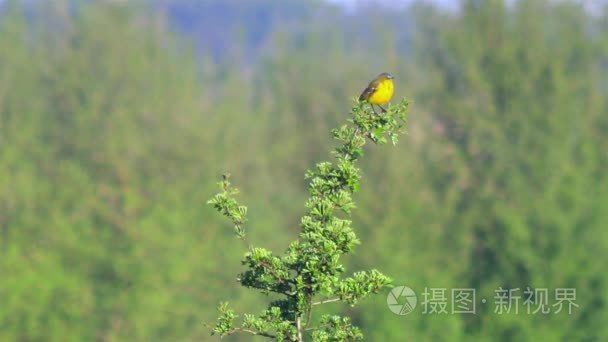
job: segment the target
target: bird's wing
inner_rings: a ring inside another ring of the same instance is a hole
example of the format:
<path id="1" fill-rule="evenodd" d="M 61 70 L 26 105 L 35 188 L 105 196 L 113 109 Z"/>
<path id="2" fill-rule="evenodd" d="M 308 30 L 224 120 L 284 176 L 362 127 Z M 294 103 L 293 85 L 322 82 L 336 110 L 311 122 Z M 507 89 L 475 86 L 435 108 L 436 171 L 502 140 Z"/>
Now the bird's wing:
<path id="1" fill-rule="evenodd" d="M 367 100 L 375 93 L 378 88 L 378 81 L 374 80 L 364 89 L 359 98 L 359 101 Z"/>

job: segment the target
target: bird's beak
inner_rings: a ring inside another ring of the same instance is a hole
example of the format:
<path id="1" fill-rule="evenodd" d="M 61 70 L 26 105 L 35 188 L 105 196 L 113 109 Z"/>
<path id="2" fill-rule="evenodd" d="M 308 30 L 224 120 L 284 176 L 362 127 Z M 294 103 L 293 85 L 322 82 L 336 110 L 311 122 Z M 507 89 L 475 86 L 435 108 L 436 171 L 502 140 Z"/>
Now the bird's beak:
<path id="1" fill-rule="evenodd" d="M 389 79 L 394 79 L 394 76 L 390 74 L 386 77 Z"/>

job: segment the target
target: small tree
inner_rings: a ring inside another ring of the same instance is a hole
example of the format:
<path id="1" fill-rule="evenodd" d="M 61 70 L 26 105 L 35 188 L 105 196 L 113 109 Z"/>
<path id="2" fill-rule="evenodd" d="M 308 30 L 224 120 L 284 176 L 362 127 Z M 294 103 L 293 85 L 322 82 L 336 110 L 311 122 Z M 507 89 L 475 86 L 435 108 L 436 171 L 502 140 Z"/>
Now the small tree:
<path id="1" fill-rule="evenodd" d="M 397 143 L 399 133 L 404 133 L 408 103 L 404 98 L 398 106 L 389 105 L 387 111 L 380 115 L 374 114 L 368 104 L 358 103 L 352 108 L 352 119 L 347 120 L 351 123 L 332 130 L 333 136 L 342 144 L 332 151 L 338 162 L 322 162 L 316 165 L 316 169 L 307 171 L 306 178 L 310 180 L 309 191 L 310 197 L 306 204 L 308 211 L 301 219 L 301 232 L 298 239 L 292 242 L 282 256 L 276 256 L 267 249 L 250 246 L 242 262 L 248 269 L 239 275 L 238 280 L 243 286 L 257 289 L 266 294 L 273 293 L 279 294 L 282 299 L 271 302 L 266 310 L 259 315 L 245 314 L 239 326 L 235 325 L 236 313 L 225 303 L 220 304 L 218 321 L 212 333 L 222 337 L 238 332 L 243 332 L 275 339 L 279 341 L 303 341 L 305 335 L 311 336 L 313 341 L 336 341 L 359 340 L 363 338 L 361 331 L 351 323 L 349 318 L 335 315 L 323 315 L 315 326 L 312 322 L 312 311 L 319 305 L 340 301 L 348 302 L 352 307 L 360 300 L 390 284 L 391 279 L 376 270 L 356 272 L 351 277 L 341 278 L 345 270 L 340 261 L 341 256 L 352 252 L 355 245 L 360 243 L 351 226 L 351 221 L 342 217 L 349 215 L 355 206 L 351 195 L 359 189 L 361 171 L 354 164 L 362 156 L 367 139 L 376 144 L 385 144 L 389 139 L 393 144 Z M 247 207 L 239 204 L 234 196 L 238 193 L 238 189 L 231 187 L 228 176 L 224 176 L 220 184 L 221 191 L 207 202 L 233 222 L 237 237 L 245 241 L 245 232 L 243 225 L 247 219 Z"/>

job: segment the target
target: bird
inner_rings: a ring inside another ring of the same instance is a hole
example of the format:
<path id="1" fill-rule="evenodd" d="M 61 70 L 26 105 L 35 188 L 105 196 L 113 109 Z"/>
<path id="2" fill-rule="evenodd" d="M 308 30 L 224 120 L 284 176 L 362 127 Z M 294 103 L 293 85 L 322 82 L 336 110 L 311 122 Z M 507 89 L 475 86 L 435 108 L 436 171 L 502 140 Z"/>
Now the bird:
<path id="1" fill-rule="evenodd" d="M 394 84 L 393 82 L 394 76 L 387 72 L 384 72 L 380 74 L 373 80 L 368 85 L 359 96 L 359 101 L 367 101 L 371 106 L 375 114 L 377 114 L 374 108 L 374 104 L 375 105 L 379 106 L 384 113 L 387 110 L 381 106 L 388 103 L 392 99 L 394 92 Z"/>

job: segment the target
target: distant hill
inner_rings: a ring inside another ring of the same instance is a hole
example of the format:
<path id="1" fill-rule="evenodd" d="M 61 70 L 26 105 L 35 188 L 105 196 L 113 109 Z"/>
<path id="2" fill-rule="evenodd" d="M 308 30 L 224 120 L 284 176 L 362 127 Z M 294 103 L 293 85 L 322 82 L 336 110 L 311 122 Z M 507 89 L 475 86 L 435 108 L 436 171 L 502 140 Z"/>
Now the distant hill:
<path id="1" fill-rule="evenodd" d="M 236 50 L 250 57 L 256 56 L 263 45 L 272 33 L 278 30 L 282 31 L 296 30 L 296 28 L 304 25 L 314 17 L 328 11 L 339 13 L 338 7 L 320 1 L 300 0 L 281 1 L 271 0 L 208 0 L 204 1 L 188 0 L 158 0 L 157 7 L 166 13 L 178 30 L 195 38 L 199 48 L 205 50 L 211 50 L 215 57 L 221 57 Z"/>
<path id="2" fill-rule="evenodd" d="M 157 8 L 165 13 L 178 30 L 194 38 L 199 49 L 210 53 L 217 58 L 224 57 L 232 52 L 236 52 L 250 59 L 259 56 L 269 38 L 276 33 L 295 34 L 300 33 L 304 35 L 309 31 L 336 30 L 344 32 L 346 37 L 365 41 L 375 39 L 371 31 L 377 25 L 391 24 L 402 29 L 394 33 L 398 44 L 398 50 L 406 52 L 409 48 L 409 36 L 413 23 L 408 18 L 407 9 L 391 7 L 381 8 L 376 7 L 370 12 L 363 4 L 355 9 L 317 0 L 291 0 L 287 1 L 265 0 L 157 0 Z"/>
<path id="3" fill-rule="evenodd" d="M 321 0 L 290 0 L 286 1 L 268 0 L 158 0 L 137 2 L 133 0 L 125 3 L 134 6 L 148 6 L 165 14 L 171 24 L 178 32 L 195 41 L 197 49 L 220 60 L 234 53 L 251 61 L 261 54 L 273 35 L 279 33 L 294 37 L 305 38 L 310 31 L 320 32 L 337 30 L 343 33 L 348 40 L 368 41 L 376 39 L 372 33 L 374 26 L 389 24 L 403 29 L 393 33 L 398 42 L 398 50 L 405 51 L 409 46 L 408 34 L 411 30 L 412 21 L 407 20 L 407 10 L 396 7 L 379 8 L 375 6 L 370 12 L 364 3 L 356 7 L 344 6 Z M 0 0 L 0 13 L 11 3 L 17 3 L 25 7 L 27 15 L 33 17 L 37 16 L 30 10 L 36 7 L 59 6 L 64 11 L 74 11 L 80 6 L 91 3 L 86 0 L 57 0 L 50 2 Z M 43 10 L 37 14 L 45 15 Z"/>

